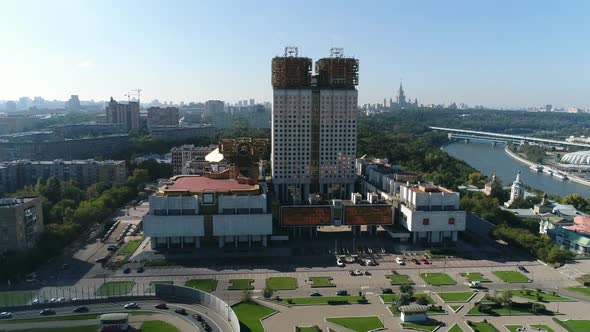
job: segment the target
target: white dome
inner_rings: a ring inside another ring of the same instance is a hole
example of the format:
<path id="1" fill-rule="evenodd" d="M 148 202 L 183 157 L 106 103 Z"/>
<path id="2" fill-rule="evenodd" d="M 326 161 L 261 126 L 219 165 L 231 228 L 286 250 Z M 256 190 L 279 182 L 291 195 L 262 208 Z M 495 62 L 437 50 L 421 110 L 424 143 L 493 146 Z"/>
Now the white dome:
<path id="1" fill-rule="evenodd" d="M 590 151 L 579 151 L 575 152 L 569 153 L 563 156 L 560 162 L 563 164 L 584 165 L 590 165 Z"/>

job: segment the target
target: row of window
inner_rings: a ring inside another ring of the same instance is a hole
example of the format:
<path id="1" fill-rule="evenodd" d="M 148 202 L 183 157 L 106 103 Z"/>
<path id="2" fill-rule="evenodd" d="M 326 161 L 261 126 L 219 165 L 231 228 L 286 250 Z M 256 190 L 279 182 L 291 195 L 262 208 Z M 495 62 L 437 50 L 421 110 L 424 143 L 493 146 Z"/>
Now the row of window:
<path id="1" fill-rule="evenodd" d="M 455 223 L 455 218 L 449 218 L 448 220 L 448 224 L 450 225 L 454 225 Z M 424 218 L 422 224 L 425 225 L 429 225 L 430 223 L 430 222 L 429 218 Z"/>

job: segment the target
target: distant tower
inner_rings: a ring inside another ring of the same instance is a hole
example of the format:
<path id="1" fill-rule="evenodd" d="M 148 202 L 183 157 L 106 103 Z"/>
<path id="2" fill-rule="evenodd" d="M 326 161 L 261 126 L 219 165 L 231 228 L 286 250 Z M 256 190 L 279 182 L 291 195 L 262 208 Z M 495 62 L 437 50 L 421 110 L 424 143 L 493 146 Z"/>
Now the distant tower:
<path id="1" fill-rule="evenodd" d="M 403 89 L 401 81 L 400 80 L 400 84 L 398 92 L 396 99 L 397 106 L 401 108 L 406 106 L 406 98 Z"/>
<path id="2" fill-rule="evenodd" d="M 524 184 L 520 177 L 521 173 L 520 170 L 517 174 L 516 178 L 511 187 L 510 200 L 504 204 L 506 205 L 504 206 L 509 206 L 516 200 L 524 197 Z"/>

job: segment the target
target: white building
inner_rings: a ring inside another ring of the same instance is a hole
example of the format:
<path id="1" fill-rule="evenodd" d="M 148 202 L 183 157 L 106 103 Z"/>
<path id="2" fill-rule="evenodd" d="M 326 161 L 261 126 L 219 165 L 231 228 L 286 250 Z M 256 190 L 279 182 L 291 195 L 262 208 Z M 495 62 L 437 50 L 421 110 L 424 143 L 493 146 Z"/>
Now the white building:
<path id="1" fill-rule="evenodd" d="M 524 198 L 525 192 L 524 184 L 520 178 L 521 173 L 520 170 L 517 174 L 516 178 L 511 187 L 510 200 L 504 203 L 505 207 L 509 207 L 516 200 L 520 198 Z"/>
<path id="2" fill-rule="evenodd" d="M 434 243 L 448 241 L 457 241 L 458 233 L 466 229 L 466 212 L 460 209 L 460 197 L 459 193 L 453 192 L 441 187 L 430 185 L 422 185 L 418 186 L 406 185 L 400 186 L 400 197 L 401 225 L 410 231 L 413 237 L 413 242 L 421 242 Z"/>
<path id="3" fill-rule="evenodd" d="M 355 164 L 357 131 L 356 124 L 358 93 L 355 87 L 358 83 L 358 60 L 351 58 L 344 58 L 341 53 L 333 53 L 331 58 L 320 59 L 316 64 L 317 76 L 311 77 L 311 59 L 298 57 L 296 48 L 287 48 L 284 57 L 275 57 L 272 62 L 273 108 L 271 121 L 272 143 L 272 176 L 276 194 L 280 201 L 298 203 L 306 201 L 310 193 L 320 193 L 332 198 L 344 199 L 352 194 L 355 178 Z"/>
<path id="4" fill-rule="evenodd" d="M 250 179 L 230 176 L 235 173 L 235 169 L 229 169 L 223 172 L 205 176 L 186 175 L 176 176 L 160 188 L 159 195 L 150 197 L 150 213 L 144 217 L 143 222 L 145 236 L 150 236 L 152 249 L 187 248 L 199 248 L 203 240 L 214 241 L 220 248 L 229 245 L 238 246 L 267 245 L 268 236 L 272 234 L 272 215 L 267 207 L 267 199 L 264 187 Z"/>

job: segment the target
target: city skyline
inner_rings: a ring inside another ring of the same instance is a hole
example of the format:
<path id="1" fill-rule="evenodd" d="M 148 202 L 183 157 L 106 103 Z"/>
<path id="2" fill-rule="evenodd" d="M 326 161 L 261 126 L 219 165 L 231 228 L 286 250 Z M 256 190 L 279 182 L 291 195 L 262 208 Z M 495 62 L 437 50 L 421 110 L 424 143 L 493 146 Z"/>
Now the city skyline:
<path id="1" fill-rule="evenodd" d="M 2 3 L 1 25 L 11 28 L 0 29 L 0 36 L 13 51 L 5 53 L 0 70 L 10 82 L 0 92 L 0 99 L 15 100 L 22 96 L 42 96 L 47 99 L 67 100 L 72 93 L 85 100 L 125 99 L 124 93 L 138 87 L 143 89 L 142 100 L 203 101 L 210 99 L 239 100 L 246 96 L 260 100 L 271 100 L 270 57 L 281 54 L 285 45 L 298 46 L 301 55 L 313 58 L 328 56 L 330 47 L 343 47 L 346 55 L 359 58 L 363 77 L 359 83 L 359 103 L 379 103 L 385 98 L 394 97 L 401 78 L 408 93 L 424 104 L 448 104 L 452 102 L 509 108 L 548 104 L 560 107 L 590 107 L 581 78 L 590 74 L 590 67 L 584 57 L 587 52 L 585 36 L 589 23 L 582 17 L 589 5 L 583 2 L 569 2 L 568 6 L 530 1 L 488 5 L 459 1 L 442 4 L 432 1 L 418 3 L 380 2 L 358 8 L 334 2 L 285 4 L 259 2 L 254 6 L 237 2 L 217 4 L 176 1 L 165 5 L 154 2 L 98 3 L 18 1 Z M 314 23 L 302 25 L 302 19 Z"/>

